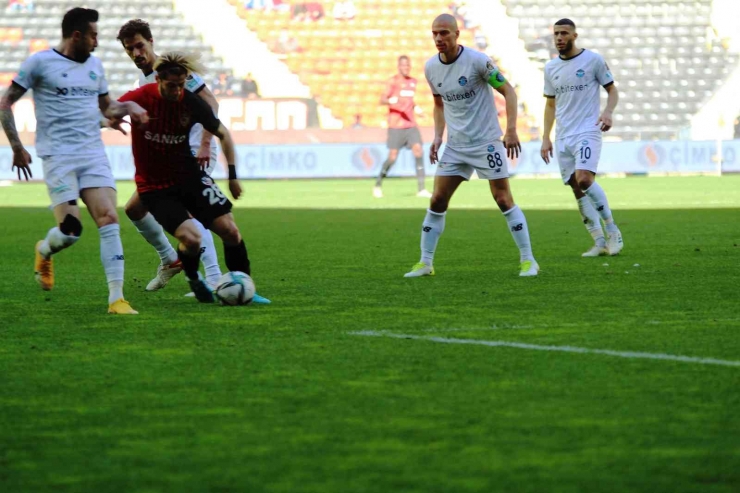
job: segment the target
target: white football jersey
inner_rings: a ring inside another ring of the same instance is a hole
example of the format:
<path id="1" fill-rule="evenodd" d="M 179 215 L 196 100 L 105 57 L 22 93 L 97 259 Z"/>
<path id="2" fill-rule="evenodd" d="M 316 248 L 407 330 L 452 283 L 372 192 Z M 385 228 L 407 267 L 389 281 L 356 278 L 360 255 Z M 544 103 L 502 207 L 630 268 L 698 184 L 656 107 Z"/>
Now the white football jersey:
<path id="1" fill-rule="evenodd" d="M 488 81 L 491 76 L 497 74 L 498 70 L 487 55 L 461 46 L 461 52 L 455 61 L 451 63 L 442 62 L 439 54 L 428 60 L 425 66 L 425 75 L 433 94 L 442 98 L 444 105 L 444 113 L 448 136 L 447 145 L 453 147 L 469 147 L 488 143 L 499 139 L 503 134 L 500 127 L 491 86 Z"/>
<path id="2" fill-rule="evenodd" d="M 545 66 L 544 75 L 544 96 L 556 98 L 556 120 L 557 124 L 556 133 L 557 139 L 584 134 L 601 134 L 597 123 L 600 112 L 600 86 L 606 87 L 615 82 L 607 64 L 601 55 L 585 49 L 580 54 L 567 60 L 558 57 L 549 61 Z"/>
<path id="3" fill-rule="evenodd" d="M 102 65 L 98 58 L 91 56 L 84 62 L 79 62 L 51 49 L 35 53 L 23 62 L 20 69 L 13 82 L 27 90 L 32 90 L 37 124 L 36 137 L 36 154 L 41 157 L 60 155 L 70 155 L 83 156 L 104 152 L 100 127 L 101 118 L 98 97 L 108 95 L 108 86 Z"/>
<path id="4" fill-rule="evenodd" d="M 192 73 L 187 77 L 185 84 L 185 89 L 193 94 L 197 94 L 206 87 L 204 80 L 198 74 Z M 200 123 L 196 123 L 191 130 L 189 138 L 189 142 L 194 155 L 200 147 L 203 131 L 203 127 Z M 148 84 L 156 82 L 156 71 L 146 75 L 141 71 L 137 81 L 134 85 L 135 88 Z M 214 161 L 218 159 L 219 149 L 215 137 L 211 139 L 211 160 Z"/>

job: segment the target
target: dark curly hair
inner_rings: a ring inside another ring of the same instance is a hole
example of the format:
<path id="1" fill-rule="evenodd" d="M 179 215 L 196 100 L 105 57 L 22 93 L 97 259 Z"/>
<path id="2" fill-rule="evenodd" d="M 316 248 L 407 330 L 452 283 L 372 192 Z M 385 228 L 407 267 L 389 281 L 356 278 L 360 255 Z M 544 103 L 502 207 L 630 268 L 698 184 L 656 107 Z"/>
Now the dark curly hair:
<path id="1" fill-rule="evenodd" d="M 124 24 L 120 29 L 117 38 L 123 45 L 124 38 L 131 38 L 138 34 L 140 34 L 145 40 L 152 40 L 152 35 L 149 24 L 145 21 L 141 19 L 133 19 Z"/>

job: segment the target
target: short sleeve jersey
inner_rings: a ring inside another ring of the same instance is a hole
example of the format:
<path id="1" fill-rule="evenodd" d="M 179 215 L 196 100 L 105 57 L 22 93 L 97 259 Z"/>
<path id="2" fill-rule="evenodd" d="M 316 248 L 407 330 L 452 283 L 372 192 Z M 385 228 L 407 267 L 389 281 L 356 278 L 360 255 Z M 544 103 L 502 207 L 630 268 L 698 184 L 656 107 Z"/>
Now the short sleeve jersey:
<path id="1" fill-rule="evenodd" d="M 185 90 L 197 95 L 201 91 L 206 88 L 205 81 L 198 74 L 192 73 L 186 78 Z M 190 138 L 190 145 L 193 152 L 197 151 L 201 144 L 203 128 L 201 124 L 197 124 L 192 127 Z M 135 87 L 139 87 L 156 82 L 156 72 L 153 71 L 147 75 L 141 72 Z M 215 160 L 218 156 L 218 148 L 214 137 L 211 141 L 211 158 Z"/>
<path id="2" fill-rule="evenodd" d="M 502 77 L 488 55 L 461 46 L 461 51 L 456 60 L 450 63 L 443 62 L 438 54 L 426 62 L 425 75 L 434 96 L 439 96 L 443 99 L 445 120 L 448 130 L 448 138 L 447 145 L 453 148 L 481 145 L 499 139 L 503 134 L 500 127 L 492 89 L 488 82 L 491 76 Z"/>
<path id="3" fill-rule="evenodd" d="M 416 126 L 414 111 L 414 97 L 416 92 L 417 80 L 411 77 L 407 77 L 397 74 L 389 80 L 385 96 L 388 98 L 396 97 L 399 101 L 389 106 L 388 128 L 393 129 L 404 129 L 411 128 Z"/>
<path id="4" fill-rule="evenodd" d="M 186 181 L 191 178 L 200 176 L 200 168 L 190 149 L 189 136 L 193 126 L 199 123 L 208 131 L 214 133 L 219 129 L 220 122 L 213 114 L 212 110 L 202 99 L 188 91 L 183 91 L 181 99 L 177 101 L 165 100 L 161 95 L 157 84 L 149 84 L 127 93 L 119 101 L 134 101 L 147 110 L 150 120 L 145 127 L 133 126 L 132 131 L 132 144 L 135 167 L 135 181 L 139 192 L 146 192 L 170 187 Z"/>
<path id="5" fill-rule="evenodd" d="M 600 86 L 606 87 L 614 83 L 614 79 L 607 64 L 601 55 L 584 49 L 578 55 L 566 60 L 559 57 L 551 60 L 545 65 L 544 78 L 544 96 L 550 98 L 555 98 L 556 104 L 557 140 L 572 136 L 591 133 L 600 134 L 597 124 L 600 110 Z"/>
<path id="6" fill-rule="evenodd" d="M 22 65 L 13 82 L 26 90 L 32 90 L 37 123 L 36 138 L 36 154 L 42 157 L 57 155 L 69 155 L 84 156 L 104 152 L 100 127 L 101 118 L 98 97 L 108 95 L 108 87 L 101 61 L 93 56 L 82 62 L 69 58 L 55 50 L 44 50 L 29 57 Z"/>

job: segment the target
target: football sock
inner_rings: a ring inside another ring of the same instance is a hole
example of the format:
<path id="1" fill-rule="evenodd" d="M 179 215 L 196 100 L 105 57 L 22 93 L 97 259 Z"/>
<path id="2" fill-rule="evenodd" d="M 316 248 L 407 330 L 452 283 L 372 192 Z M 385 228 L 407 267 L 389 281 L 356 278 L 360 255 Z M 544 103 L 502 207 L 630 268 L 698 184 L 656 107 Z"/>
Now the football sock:
<path id="1" fill-rule="evenodd" d="M 194 218 L 193 220 L 200 231 L 202 239 L 201 244 L 201 257 L 200 259 L 205 271 L 205 276 L 207 281 L 213 284 L 221 277 L 221 271 L 218 261 L 218 257 L 211 231 L 205 228 L 204 225 Z"/>
<path id="2" fill-rule="evenodd" d="M 66 235 L 60 231 L 59 227 L 54 227 L 49 230 L 46 237 L 40 245 L 39 250 L 42 256 L 48 259 L 54 254 L 70 246 L 79 240 L 79 236 Z"/>
<path id="3" fill-rule="evenodd" d="M 124 265 L 124 258 L 123 249 L 120 236 L 120 228 L 119 224 L 111 224 L 99 228 L 101 259 L 108 283 L 109 291 L 109 304 L 117 300 L 123 298 Z"/>
<path id="4" fill-rule="evenodd" d="M 178 245 L 177 253 L 178 257 L 181 261 L 183 270 L 188 278 L 192 280 L 198 279 L 198 267 L 200 256 L 200 250 L 198 250 L 196 254 L 192 255 L 182 249 L 184 248 L 182 244 Z"/>
<path id="5" fill-rule="evenodd" d="M 375 185 L 376 187 L 380 187 L 382 183 L 382 180 L 386 177 L 388 172 L 395 162 L 396 161 L 391 161 L 387 159 L 383 164 Z"/>
<path id="6" fill-rule="evenodd" d="M 423 158 L 420 157 L 415 159 L 416 174 L 418 186 L 418 191 L 422 191 L 425 190 L 425 173 L 423 161 Z"/>
<path id="7" fill-rule="evenodd" d="M 606 195 L 601 186 L 595 181 L 588 189 L 583 191 L 591 201 L 594 207 L 604 221 L 606 230 L 609 234 L 619 230 L 613 220 L 612 213 L 610 209 Z"/>
<path id="8" fill-rule="evenodd" d="M 434 256 L 439 239 L 443 232 L 445 227 L 445 221 L 446 213 L 438 213 L 428 209 L 422 225 L 421 244 L 421 258 L 420 262 L 432 267 Z"/>
<path id="9" fill-rule="evenodd" d="M 159 224 L 151 213 L 147 212 L 143 219 L 132 221 L 138 231 L 146 240 L 149 244 L 153 246 L 159 255 L 162 264 L 167 265 L 176 261 L 178 257 L 177 253 L 168 240 L 161 225 Z"/>
<path id="10" fill-rule="evenodd" d="M 578 199 L 578 208 L 583 220 L 584 225 L 594 240 L 596 245 L 601 247 L 605 246 L 605 239 L 599 216 L 589 197 L 585 196 Z"/>
<path id="11" fill-rule="evenodd" d="M 514 207 L 503 213 L 506 219 L 513 238 L 520 251 L 520 262 L 534 260 L 532 251 L 527 222 L 524 214 L 516 204 Z"/>
<path id="12" fill-rule="evenodd" d="M 251 266 L 246 246 L 243 240 L 237 245 L 228 245 L 224 243 L 224 250 L 225 262 L 228 270 L 232 272 L 236 271 L 244 273 L 251 276 Z"/>

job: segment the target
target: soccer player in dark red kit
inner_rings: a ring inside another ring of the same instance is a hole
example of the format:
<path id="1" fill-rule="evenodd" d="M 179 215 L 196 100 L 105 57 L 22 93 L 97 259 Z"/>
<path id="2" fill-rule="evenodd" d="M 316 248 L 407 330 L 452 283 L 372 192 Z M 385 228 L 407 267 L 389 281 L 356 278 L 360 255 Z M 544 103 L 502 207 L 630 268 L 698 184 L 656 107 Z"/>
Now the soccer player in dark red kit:
<path id="1" fill-rule="evenodd" d="M 218 235 L 223 241 L 226 266 L 231 271 L 239 271 L 251 275 L 250 262 L 245 244 L 231 212 L 232 204 L 215 183 L 201 168 L 190 148 L 189 137 L 192 126 L 199 122 L 206 130 L 220 139 L 229 170 L 229 189 L 233 198 L 238 199 L 243 192 L 236 175 L 234 144 L 228 131 L 214 115 L 212 109 L 200 98 L 184 89 L 187 77 L 193 72 L 204 73 L 203 68 L 194 56 L 178 52 L 169 52 L 159 57 L 152 68 L 157 72 L 156 84 L 148 84 L 126 94 L 119 101 L 135 101 L 149 113 L 149 124 L 135 126 L 132 131 L 132 145 L 136 170 L 135 179 L 138 193 L 143 203 L 159 224 L 179 241 L 177 252 L 190 286 L 198 301 L 209 303 L 214 301 L 213 293 L 198 270 L 200 256 L 201 234 L 192 217 L 196 218 L 206 227 Z M 259 296 L 261 302 L 270 302 Z"/>
<path id="2" fill-rule="evenodd" d="M 415 120 L 415 105 L 414 100 L 417 84 L 417 80 L 409 75 L 411 70 L 410 59 L 405 55 L 398 58 L 398 73 L 388 81 L 385 91 L 381 97 L 380 103 L 389 106 L 388 129 L 387 145 L 389 149 L 389 154 L 383 165 L 373 190 L 374 197 L 382 198 L 382 181 L 396 161 L 400 149 L 410 147 L 415 158 L 415 166 L 418 185 L 418 191 L 417 196 L 429 198 L 432 194 L 425 189 L 425 176 L 423 158 L 422 139 Z"/>

